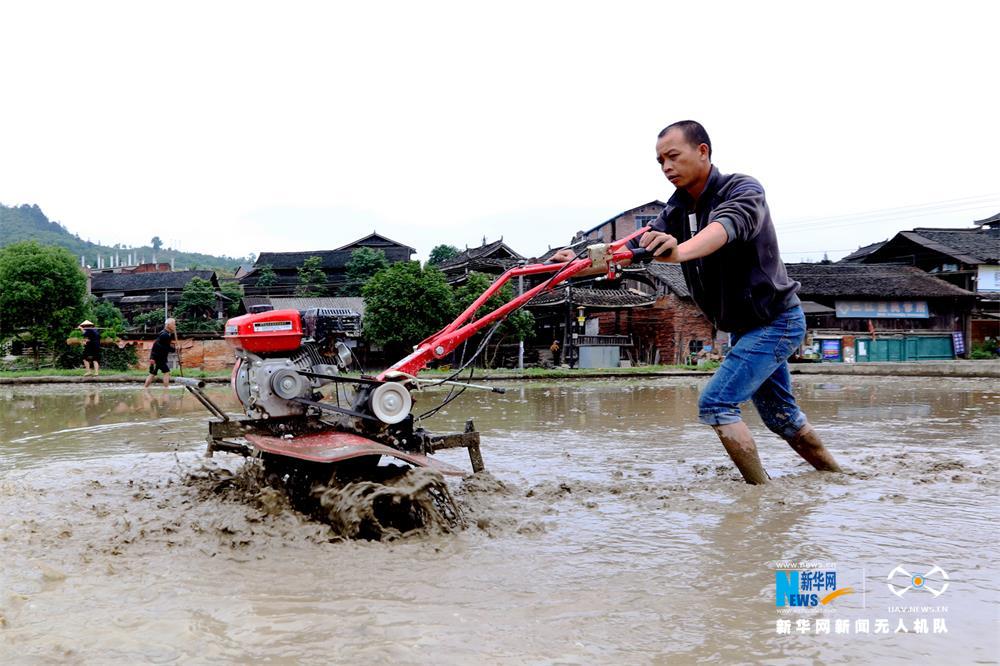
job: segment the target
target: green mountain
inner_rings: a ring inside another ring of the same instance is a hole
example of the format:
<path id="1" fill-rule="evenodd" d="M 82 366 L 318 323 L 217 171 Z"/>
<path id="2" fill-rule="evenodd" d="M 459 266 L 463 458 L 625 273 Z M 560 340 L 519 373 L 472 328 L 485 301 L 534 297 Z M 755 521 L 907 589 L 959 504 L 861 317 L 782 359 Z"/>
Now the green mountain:
<path id="1" fill-rule="evenodd" d="M 101 245 L 82 239 L 58 222 L 50 221 L 37 204 L 11 207 L 0 204 L 0 247 L 22 241 L 33 240 L 42 244 L 64 247 L 77 257 L 83 256 L 88 265 L 96 267 L 99 254 L 108 267 L 109 258 L 117 253 L 119 262 L 124 265 L 129 254 L 133 255 L 137 261 L 143 259 L 149 263 L 155 254 L 157 262 L 169 262 L 173 260 L 175 269 L 211 269 L 230 274 L 241 264 L 254 262 L 249 258 L 239 258 L 178 251 L 163 246 L 156 250 L 150 245 L 138 247 L 127 247 L 121 244 L 111 246 Z"/>

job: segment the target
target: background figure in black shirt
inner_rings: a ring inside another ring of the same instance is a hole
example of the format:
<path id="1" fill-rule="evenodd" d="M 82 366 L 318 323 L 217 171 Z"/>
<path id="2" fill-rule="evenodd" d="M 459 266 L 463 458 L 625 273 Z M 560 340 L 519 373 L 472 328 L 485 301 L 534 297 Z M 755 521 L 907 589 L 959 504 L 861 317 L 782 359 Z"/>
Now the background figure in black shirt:
<path id="1" fill-rule="evenodd" d="M 167 361 L 169 353 L 175 352 L 175 348 L 171 344 L 173 335 L 176 331 L 176 323 L 174 318 L 167 318 L 164 328 L 158 335 L 151 349 L 149 367 L 149 373 L 144 384 L 144 388 L 148 388 L 159 371 L 163 373 L 163 387 L 169 387 L 170 377 L 170 371 Z"/>
<path id="2" fill-rule="evenodd" d="M 84 376 L 98 376 L 100 367 L 100 333 L 88 319 L 80 324 L 78 328 L 82 331 L 85 342 L 83 353 L 83 361 L 85 369 Z"/>

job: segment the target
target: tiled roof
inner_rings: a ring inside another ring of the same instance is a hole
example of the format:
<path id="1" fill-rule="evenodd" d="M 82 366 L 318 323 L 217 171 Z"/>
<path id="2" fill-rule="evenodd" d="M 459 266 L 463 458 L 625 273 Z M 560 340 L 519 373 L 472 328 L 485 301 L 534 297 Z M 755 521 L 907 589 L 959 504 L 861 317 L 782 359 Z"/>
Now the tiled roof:
<path id="1" fill-rule="evenodd" d="M 967 264 L 996 263 L 1000 260 L 1000 230 L 982 227 L 973 229 L 950 229 L 916 228 L 911 231 L 900 232 L 900 235 L 920 244 L 953 257 Z"/>
<path id="2" fill-rule="evenodd" d="M 990 217 L 979 220 L 974 221 L 974 224 L 981 226 L 986 225 L 991 225 L 1000 224 L 1000 212 Z"/>
<path id="3" fill-rule="evenodd" d="M 374 233 L 335 249 L 340 251 L 344 250 L 351 251 L 365 247 L 377 249 L 396 247 L 410 250 L 410 253 L 416 253 L 415 249 L 388 238 L 380 234 Z"/>
<path id="4" fill-rule="evenodd" d="M 488 258 L 495 259 L 511 259 L 518 260 L 524 258 L 508 246 L 501 240 L 473 248 L 467 248 L 454 257 L 438 264 L 437 267 L 443 271 L 453 267 L 459 266 L 473 260 L 480 260 Z"/>
<path id="5" fill-rule="evenodd" d="M 191 270 L 187 271 L 150 272 L 138 273 L 93 273 L 91 283 L 91 291 L 96 293 L 113 292 L 126 292 L 172 289 L 182 289 L 195 277 L 201 278 L 217 284 L 214 271 L 208 270 Z"/>
<path id="6" fill-rule="evenodd" d="M 274 269 L 296 269 L 302 266 L 306 259 L 316 256 L 321 258 L 321 268 L 328 269 L 344 268 L 351 257 L 351 250 L 324 250 L 322 251 L 290 252 L 261 252 L 255 263 L 255 269 L 268 264 Z"/>
<path id="7" fill-rule="evenodd" d="M 852 263 L 861 261 L 865 257 L 882 247 L 887 241 L 880 241 L 860 248 L 839 260 L 842 263 Z"/>
<path id="8" fill-rule="evenodd" d="M 678 296 L 689 299 L 691 295 L 686 284 L 680 264 L 660 262 L 655 261 L 646 265 L 645 269 L 648 274 L 656 280 L 664 284 L 670 291 Z"/>
<path id="9" fill-rule="evenodd" d="M 256 269 L 268 264 L 275 270 L 287 270 L 300 268 L 306 259 L 317 255 L 321 260 L 321 268 L 329 270 L 345 268 L 353 252 L 362 248 L 369 248 L 375 250 L 382 250 L 389 262 L 408 260 L 415 249 L 377 234 L 370 235 L 333 250 L 321 250 L 294 252 L 261 252 L 254 265 Z"/>
<path id="10" fill-rule="evenodd" d="M 363 316 L 365 312 L 365 306 L 364 299 L 360 297 L 281 297 L 247 296 L 243 298 L 243 306 L 248 312 L 253 305 L 271 305 L 275 310 L 286 309 L 304 310 L 311 308 L 343 308 L 351 310 Z"/>
<path id="11" fill-rule="evenodd" d="M 799 264 L 786 264 L 789 277 L 800 282 L 802 286 L 799 292 L 800 299 L 811 299 L 827 297 L 916 298 L 951 297 L 974 297 L 974 294 L 928 274 L 916 267 L 887 264 Z"/>
<path id="12" fill-rule="evenodd" d="M 560 288 L 554 291 L 541 294 L 530 301 L 526 307 L 549 307 L 564 304 L 569 300 L 574 307 L 578 306 L 610 309 L 631 308 L 652 305 L 656 300 L 656 295 L 644 295 L 625 290 L 578 288 Z"/>

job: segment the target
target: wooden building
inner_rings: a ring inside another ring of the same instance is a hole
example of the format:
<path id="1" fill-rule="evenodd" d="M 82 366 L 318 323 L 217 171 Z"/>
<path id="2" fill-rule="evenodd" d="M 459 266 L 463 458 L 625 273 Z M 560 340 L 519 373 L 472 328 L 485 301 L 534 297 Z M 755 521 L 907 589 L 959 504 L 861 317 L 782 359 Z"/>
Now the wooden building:
<path id="1" fill-rule="evenodd" d="M 416 250 L 376 233 L 373 233 L 346 245 L 332 250 L 322 250 L 295 252 L 262 252 L 258 257 L 252 270 L 238 278 L 246 296 L 293 296 L 298 283 L 298 270 L 309 257 L 318 256 L 321 260 L 321 268 L 327 277 L 326 286 L 328 295 L 336 295 L 338 290 L 346 281 L 346 266 L 354 251 L 363 248 L 382 251 L 390 264 L 402 261 L 409 261 Z M 261 268 L 268 265 L 278 278 L 276 284 L 269 286 L 258 285 Z"/>
<path id="2" fill-rule="evenodd" d="M 628 325 L 613 331 L 605 322 L 630 321 L 633 314 L 653 304 L 656 297 L 622 289 L 601 289 L 564 283 L 553 291 L 538 295 L 525 306 L 536 318 L 536 337 L 541 350 L 548 349 L 554 340 L 562 348 L 562 360 L 572 367 L 591 368 L 619 367 L 623 360 L 637 362 L 635 343 Z"/>
<path id="3" fill-rule="evenodd" d="M 889 264 L 800 264 L 786 264 L 789 276 L 802 284 L 799 295 L 807 309 L 808 345 L 814 354 L 825 360 L 837 361 L 920 360 L 945 359 L 967 355 L 972 310 L 976 299 L 975 294 L 914 267 Z"/>
<path id="4" fill-rule="evenodd" d="M 634 350 L 637 360 L 644 363 L 681 364 L 689 363 L 694 355 L 706 348 L 718 351 L 721 344 L 718 333 L 693 301 L 678 264 L 655 262 L 644 266 L 628 269 L 624 283 L 630 291 L 641 294 L 649 305 L 625 312 L 619 311 L 599 314 L 600 332 L 607 334 L 626 334 L 632 337 Z"/>
<path id="5" fill-rule="evenodd" d="M 210 270 L 162 271 L 152 272 L 95 272 L 91 274 L 89 282 L 91 295 L 112 302 L 130 323 L 136 315 L 167 307 L 171 312 L 180 299 L 184 287 L 195 278 L 201 278 L 211 283 L 216 293 L 217 316 L 222 319 L 227 299 L 219 292 L 219 282 L 215 272 Z"/>
<path id="6" fill-rule="evenodd" d="M 454 257 L 436 265 L 445 275 L 450 285 L 462 285 L 467 279 L 470 272 L 479 272 L 497 276 L 525 259 L 511 248 L 502 239 L 486 244 L 485 239 L 481 246 L 473 248 L 467 248 Z"/>
<path id="7" fill-rule="evenodd" d="M 626 338 L 628 347 L 622 354 L 637 363 L 681 364 L 690 362 L 693 355 L 707 348 L 716 349 L 721 346 L 716 330 L 694 303 L 686 285 L 679 265 L 655 262 L 647 265 L 628 268 L 617 288 L 592 290 L 605 293 L 599 300 L 583 298 L 588 294 L 577 287 L 574 291 L 580 295 L 570 306 L 576 310 L 571 319 L 585 318 L 585 325 L 594 322 L 590 332 L 604 336 Z M 666 206 L 662 201 L 654 200 L 622 212 L 587 230 L 578 232 L 573 239 L 574 244 L 608 243 L 624 238 L 652 222 Z M 550 250 L 539 259 L 544 261 L 556 251 Z M 580 285 L 591 286 L 586 280 Z M 573 328 L 562 328 L 563 333 Z M 528 307 L 535 307 L 535 300 Z"/>
<path id="8" fill-rule="evenodd" d="M 970 315 L 969 336 L 972 342 L 982 342 L 986 336 L 1000 337 L 1000 247 L 1000 213 L 976 222 L 974 227 L 958 229 L 946 228 L 916 228 L 898 233 L 887 241 L 862 248 L 843 259 L 840 263 L 885 264 L 911 266 L 977 295 L 976 303 Z"/>

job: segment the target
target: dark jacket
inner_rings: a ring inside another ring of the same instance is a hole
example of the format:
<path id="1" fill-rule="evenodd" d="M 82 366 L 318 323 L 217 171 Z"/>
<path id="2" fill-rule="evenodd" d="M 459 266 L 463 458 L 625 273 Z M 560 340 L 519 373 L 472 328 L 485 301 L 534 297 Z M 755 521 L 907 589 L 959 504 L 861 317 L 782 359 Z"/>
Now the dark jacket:
<path id="1" fill-rule="evenodd" d="M 154 343 L 151 348 L 150 356 L 151 360 L 165 362 L 167 362 L 168 354 L 175 351 L 171 344 L 171 333 L 164 328 L 158 335 Z"/>
<path id="2" fill-rule="evenodd" d="M 90 328 L 88 327 L 83 330 L 82 334 L 85 340 L 84 352 L 88 354 L 95 354 L 100 352 L 100 332 L 94 328 Z"/>
<path id="3" fill-rule="evenodd" d="M 801 284 L 789 278 L 779 254 L 776 236 L 762 186 L 752 177 L 741 174 L 722 175 L 713 165 L 709 179 L 696 207 L 686 191 L 679 187 L 652 225 L 653 229 L 671 234 L 681 243 L 689 239 L 713 221 L 721 223 L 728 233 L 728 244 L 702 259 L 683 262 L 682 270 L 694 301 L 719 330 L 739 333 L 770 323 L 777 315 L 801 303 L 796 294 Z M 694 229 L 688 217 L 693 212 L 697 215 Z"/>

